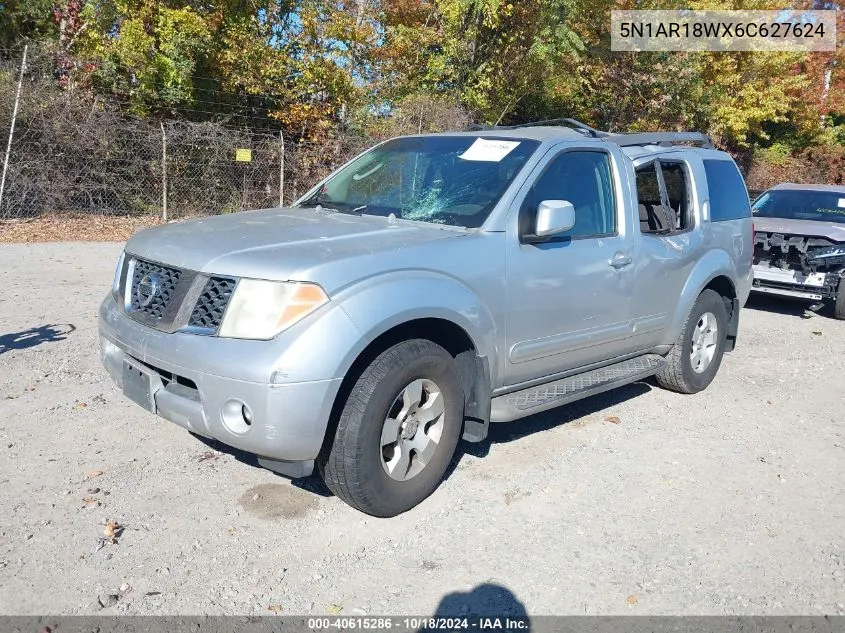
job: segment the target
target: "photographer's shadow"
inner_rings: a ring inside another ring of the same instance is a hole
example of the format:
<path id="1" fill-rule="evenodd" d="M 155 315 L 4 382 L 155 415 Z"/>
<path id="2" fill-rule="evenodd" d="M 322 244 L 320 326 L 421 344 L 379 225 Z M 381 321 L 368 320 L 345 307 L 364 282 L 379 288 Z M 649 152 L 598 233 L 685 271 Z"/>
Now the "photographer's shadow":
<path id="1" fill-rule="evenodd" d="M 525 607 L 510 590 L 503 586 L 489 583 L 484 583 L 467 592 L 455 592 L 447 594 L 442 598 L 433 615 L 434 618 L 499 618 L 501 622 L 501 630 L 509 629 L 505 624 L 505 617 L 520 624 L 509 628 L 525 632 L 531 629 L 529 617 Z"/>

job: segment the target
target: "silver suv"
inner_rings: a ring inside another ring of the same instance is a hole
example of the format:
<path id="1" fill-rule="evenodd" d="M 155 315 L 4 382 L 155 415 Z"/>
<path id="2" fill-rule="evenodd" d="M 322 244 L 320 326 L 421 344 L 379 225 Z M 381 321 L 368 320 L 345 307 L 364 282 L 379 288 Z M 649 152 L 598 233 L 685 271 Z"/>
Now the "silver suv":
<path id="1" fill-rule="evenodd" d="M 690 394 L 706 388 L 736 341 L 740 310 L 752 285 L 752 219 L 744 182 L 733 160 L 696 132 L 611 135 L 571 121 L 571 127 L 544 125 L 401 137 L 382 143 L 343 166 L 290 207 L 209 217 L 145 230 L 132 237 L 117 265 L 113 286 L 100 307 L 102 362 L 125 395 L 141 406 L 197 434 L 258 455 L 259 464 L 290 477 L 308 476 L 316 466 L 331 491 L 351 505 L 374 516 L 393 516 L 415 506 L 437 488 L 461 440 L 483 441 L 491 422 L 508 422 L 653 375 L 663 387 Z"/>

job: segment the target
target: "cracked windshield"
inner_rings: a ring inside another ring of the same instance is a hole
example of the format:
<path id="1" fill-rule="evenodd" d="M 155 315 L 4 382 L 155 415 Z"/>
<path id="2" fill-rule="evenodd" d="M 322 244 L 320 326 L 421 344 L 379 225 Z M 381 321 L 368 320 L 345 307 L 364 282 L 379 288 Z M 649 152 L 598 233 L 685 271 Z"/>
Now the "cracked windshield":
<path id="1" fill-rule="evenodd" d="M 387 142 L 360 157 L 337 174 L 321 187 L 317 194 L 303 202 L 300 206 L 309 207 L 321 206 L 342 212 L 386 216 L 393 214 L 398 218 L 473 228 L 481 226 L 501 196 L 538 145 L 535 140 L 483 138 L 471 136 L 437 136 L 395 139 Z"/>

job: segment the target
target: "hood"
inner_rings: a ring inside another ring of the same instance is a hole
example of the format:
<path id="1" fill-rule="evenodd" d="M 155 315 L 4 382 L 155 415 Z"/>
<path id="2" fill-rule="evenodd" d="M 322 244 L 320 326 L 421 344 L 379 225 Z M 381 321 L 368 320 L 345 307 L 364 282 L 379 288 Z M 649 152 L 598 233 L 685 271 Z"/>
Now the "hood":
<path id="1" fill-rule="evenodd" d="M 796 219 L 774 218 L 754 216 L 753 221 L 756 232 L 776 233 L 794 235 L 826 238 L 834 242 L 845 242 L 845 224 L 841 223 Z"/>
<path id="2" fill-rule="evenodd" d="M 312 280 L 309 271 L 319 266 L 348 258 L 399 250 L 412 246 L 466 235 L 465 229 L 391 220 L 384 217 L 351 215 L 323 210 L 278 208 L 209 217 L 150 228 L 137 233 L 127 244 L 126 252 L 161 263 L 206 273 L 276 280 Z"/>

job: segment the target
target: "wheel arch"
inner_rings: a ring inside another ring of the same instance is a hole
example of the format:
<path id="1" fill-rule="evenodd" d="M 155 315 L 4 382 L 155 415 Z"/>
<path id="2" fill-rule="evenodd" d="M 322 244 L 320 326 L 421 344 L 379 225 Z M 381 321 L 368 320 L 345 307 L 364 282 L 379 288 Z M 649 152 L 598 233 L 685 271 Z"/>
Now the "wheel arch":
<path id="1" fill-rule="evenodd" d="M 455 358 L 464 391 L 465 405 L 463 439 L 476 442 L 481 441 L 486 437 L 490 418 L 491 378 L 488 357 L 481 354 L 476 343 L 467 330 L 452 320 L 441 317 L 417 317 L 386 327 L 359 350 L 345 371 L 343 380 L 335 396 L 324 440 L 324 449 L 329 446 L 333 439 L 341 411 L 355 383 L 365 368 L 383 352 L 399 342 L 412 339 L 427 339 L 443 347 Z"/>
<path id="2" fill-rule="evenodd" d="M 667 340 L 673 342 L 677 338 L 690 311 L 698 298 L 704 290 L 711 289 L 723 296 L 728 317 L 728 340 L 727 351 L 732 351 L 736 342 L 738 328 L 740 305 L 733 262 L 727 253 L 721 250 L 713 250 L 699 260 L 696 266 L 690 274 L 682 291 Z"/>

